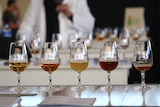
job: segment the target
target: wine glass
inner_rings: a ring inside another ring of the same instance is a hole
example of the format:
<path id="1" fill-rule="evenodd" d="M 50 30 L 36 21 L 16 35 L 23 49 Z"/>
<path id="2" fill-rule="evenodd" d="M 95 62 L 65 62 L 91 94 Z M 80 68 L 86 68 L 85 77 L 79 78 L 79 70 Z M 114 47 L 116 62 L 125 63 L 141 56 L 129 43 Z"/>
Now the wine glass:
<path id="1" fill-rule="evenodd" d="M 52 81 L 52 72 L 56 71 L 58 67 L 60 62 L 58 50 L 57 45 L 55 42 L 46 42 L 43 47 L 42 49 L 40 65 L 43 70 L 47 72 L 48 72 L 49 76 L 49 86 L 47 87 L 48 88 L 43 90 L 48 92 L 54 90 L 59 90 L 59 88 L 54 86 L 53 88 Z"/>
<path id="2" fill-rule="evenodd" d="M 118 64 L 118 54 L 117 50 L 116 43 L 115 41 L 105 41 L 103 42 L 102 43 L 100 50 L 99 62 L 100 66 L 103 70 L 107 71 L 107 81 L 108 79 L 107 87 L 104 87 L 105 89 L 110 90 L 114 90 L 114 86 L 113 88 L 110 81 L 111 80 L 110 78 L 110 74 L 112 70 L 113 72 L 114 68 L 115 70 Z"/>
<path id="3" fill-rule="evenodd" d="M 152 67 L 153 63 L 153 55 L 150 41 L 149 40 L 147 41 L 137 41 L 135 47 L 133 57 L 133 64 L 136 69 L 141 72 L 141 85 L 136 87 L 136 89 L 140 89 L 142 90 L 149 89 L 149 88 L 145 83 L 145 71 L 147 71 Z"/>
<path id="4" fill-rule="evenodd" d="M 62 35 L 59 33 L 53 33 L 52 36 L 52 42 L 56 42 L 58 48 L 59 50 L 62 46 Z"/>
<path id="5" fill-rule="evenodd" d="M 118 29 L 118 27 L 115 27 L 110 33 L 109 38 L 110 36 L 110 41 L 117 41 Z"/>
<path id="6" fill-rule="evenodd" d="M 85 70 L 88 66 L 88 54 L 86 44 L 85 42 L 73 42 L 72 45 L 72 47 L 70 51 L 70 61 L 69 61 L 71 69 L 72 69 L 77 72 L 78 72 L 78 85 L 73 89 L 81 89 L 85 88 L 81 85 L 81 72 Z"/>
<path id="7" fill-rule="evenodd" d="M 26 34 L 22 33 L 18 33 L 16 37 L 16 41 L 25 41 L 26 39 Z"/>
<path id="8" fill-rule="evenodd" d="M 95 35 L 98 42 L 104 41 L 106 37 L 106 31 L 100 28 L 96 28 L 95 31 Z"/>
<path id="9" fill-rule="evenodd" d="M 25 43 L 21 41 L 17 42 L 11 42 L 10 46 L 9 57 L 9 65 L 10 69 L 17 73 L 17 79 L 18 83 L 16 88 L 14 90 L 19 93 L 24 91 L 24 87 L 22 87 L 20 82 L 21 82 L 20 76 L 21 72 L 22 72 L 27 68 L 28 64 L 28 57 Z"/>
<path id="10" fill-rule="evenodd" d="M 40 51 L 41 46 L 40 43 L 40 38 L 39 34 L 35 34 L 34 33 L 33 38 L 30 43 L 30 51 L 33 57 L 33 61 L 35 65 L 39 64 L 39 57 L 38 59 L 37 55 Z"/>
<path id="11" fill-rule="evenodd" d="M 68 45 L 69 49 L 71 49 L 72 43 L 73 42 L 79 41 L 78 40 L 77 41 L 78 37 L 77 33 L 69 33 L 68 36 Z"/>
<path id="12" fill-rule="evenodd" d="M 136 28 L 132 30 L 131 34 L 133 41 L 137 41 L 140 37 L 141 36 L 140 31 L 140 29 Z"/>
<path id="13" fill-rule="evenodd" d="M 87 49 L 90 49 L 92 47 L 93 33 L 91 32 L 84 32 L 82 37 L 82 41 L 85 41 L 86 43 Z"/>
<path id="14" fill-rule="evenodd" d="M 129 30 L 124 28 L 124 29 L 121 30 L 119 37 L 119 44 L 122 48 L 123 50 L 123 54 L 122 59 L 126 59 L 125 52 L 129 45 Z"/>

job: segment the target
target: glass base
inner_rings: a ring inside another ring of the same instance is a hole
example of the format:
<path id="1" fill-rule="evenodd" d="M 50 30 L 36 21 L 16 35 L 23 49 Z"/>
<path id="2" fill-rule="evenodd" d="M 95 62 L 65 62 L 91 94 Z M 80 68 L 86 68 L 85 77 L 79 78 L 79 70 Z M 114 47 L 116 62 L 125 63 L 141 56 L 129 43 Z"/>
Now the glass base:
<path id="1" fill-rule="evenodd" d="M 117 87 L 113 86 L 103 86 L 99 88 L 103 91 L 112 91 L 117 89 Z"/>
<path id="2" fill-rule="evenodd" d="M 37 86 L 33 87 L 32 85 L 32 87 L 28 86 L 26 86 L 20 89 L 22 90 L 20 90 L 15 86 L 10 86 L 4 90 L 0 90 L 2 91 L 0 93 L 3 94 L 15 94 L 15 96 L 21 96 L 22 95 L 23 96 L 27 96 L 25 95 L 29 96 L 33 96 L 37 95 L 37 92 L 39 88 Z M 18 95 L 16 95 L 16 94 L 17 94 Z"/>
<path id="3" fill-rule="evenodd" d="M 83 85 L 80 86 L 76 85 L 78 86 L 74 86 L 70 89 L 73 90 L 83 90 L 87 87 L 81 86 Z"/>
<path id="4" fill-rule="evenodd" d="M 25 88 L 21 86 L 22 87 L 14 87 L 10 89 L 10 91 L 20 93 L 25 91 Z"/>
<path id="5" fill-rule="evenodd" d="M 59 91 L 60 89 L 61 88 L 57 86 L 54 86 L 50 87 L 43 87 L 40 89 L 44 92 L 48 93 L 49 96 L 52 96 L 53 92 Z"/>
<path id="6" fill-rule="evenodd" d="M 146 85 L 142 86 L 141 84 L 140 86 L 136 86 L 135 89 L 138 90 L 144 90 L 145 91 L 151 89 L 151 88 Z"/>

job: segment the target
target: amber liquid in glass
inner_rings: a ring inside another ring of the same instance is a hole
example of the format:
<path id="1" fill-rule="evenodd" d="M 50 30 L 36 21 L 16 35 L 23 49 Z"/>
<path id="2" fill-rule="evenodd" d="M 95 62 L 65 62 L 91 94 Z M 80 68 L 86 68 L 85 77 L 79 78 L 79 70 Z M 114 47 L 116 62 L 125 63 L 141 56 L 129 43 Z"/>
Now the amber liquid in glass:
<path id="1" fill-rule="evenodd" d="M 102 41 L 106 38 L 104 37 L 97 37 L 98 42 L 99 41 Z"/>
<path id="2" fill-rule="evenodd" d="M 42 64 L 40 65 L 43 70 L 46 71 L 51 74 L 51 73 L 57 69 L 59 65 L 60 64 Z"/>
<path id="3" fill-rule="evenodd" d="M 137 70 L 143 72 L 147 71 L 153 66 L 150 64 L 136 64 L 134 65 Z"/>
<path id="4" fill-rule="evenodd" d="M 103 61 L 98 62 L 100 63 L 100 66 L 101 68 L 109 73 L 117 67 L 118 63 L 118 61 L 110 61 L 106 62 L 105 60 L 105 62 Z"/>
<path id="5" fill-rule="evenodd" d="M 30 50 L 31 54 L 35 55 L 39 53 L 39 50 L 31 50 L 31 52 Z"/>

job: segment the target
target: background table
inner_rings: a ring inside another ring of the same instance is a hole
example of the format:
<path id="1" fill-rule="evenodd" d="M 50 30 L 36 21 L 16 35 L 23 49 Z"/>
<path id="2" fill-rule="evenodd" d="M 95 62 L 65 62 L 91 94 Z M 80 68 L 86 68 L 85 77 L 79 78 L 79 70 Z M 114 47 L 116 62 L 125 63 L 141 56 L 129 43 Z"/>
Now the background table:
<path id="1" fill-rule="evenodd" d="M 48 83 L 48 73 L 42 70 L 40 66 L 28 66 L 28 67 L 25 71 L 21 73 L 21 84 L 24 85 L 47 85 Z M 101 69 L 99 65 L 98 64 L 96 65 L 89 65 L 87 69 L 83 72 L 82 73 L 81 78 L 82 76 L 82 84 L 87 85 L 105 85 L 107 82 L 107 72 Z M 53 84 L 58 85 L 76 85 L 77 83 L 77 79 L 78 73 L 72 70 L 69 65 L 60 65 L 58 69 L 54 72 L 52 74 L 53 80 Z M 127 85 L 128 83 L 128 75 L 129 71 L 128 70 L 131 66 L 130 62 L 129 64 L 119 64 L 117 68 L 111 73 L 111 80 L 112 84 L 121 85 Z M 17 81 L 16 72 L 14 72 L 7 66 L 0 66 L 0 76 L 1 80 L 0 82 L 0 86 L 9 86 L 16 85 L 17 83 Z"/>

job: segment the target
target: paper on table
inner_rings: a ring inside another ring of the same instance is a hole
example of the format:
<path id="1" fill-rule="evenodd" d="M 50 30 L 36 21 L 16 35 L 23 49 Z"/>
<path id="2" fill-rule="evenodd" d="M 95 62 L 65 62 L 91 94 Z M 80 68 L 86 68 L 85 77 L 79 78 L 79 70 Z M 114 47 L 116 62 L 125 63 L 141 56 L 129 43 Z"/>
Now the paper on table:
<path id="1" fill-rule="evenodd" d="M 17 87 L 10 87 L 6 88 L 2 89 L 4 90 L 0 90 L 0 96 L 4 96 L 13 97 L 28 96 L 33 96 L 37 95 L 37 92 L 35 91 L 37 87 L 23 87 L 26 89 L 24 91 L 19 93 L 15 91 L 15 88 Z"/>
<path id="2" fill-rule="evenodd" d="M 19 97 L 2 97 L 1 95 L 0 100 L 0 106 L 11 106 L 19 102 L 20 100 L 21 102 L 21 98 Z"/>
<path id="3" fill-rule="evenodd" d="M 89 106 L 93 105 L 96 99 L 97 98 L 75 98 L 63 96 L 50 96 L 48 97 L 39 104 L 39 106 L 50 105 L 60 105 L 75 106 Z"/>
<path id="4" fill-rule="evenodd" d="M 25 93 L 23 94 L 24 93 L 17 94 L 19 93 L 15 94 L 17 93 L 13 94 L 15 93 L 3 93 L 1 94 L 0 92 L 0 96 L 3 96 L 14 97 L 27 96 L 34 96 L 38 94 L 36 93 Z"/>

